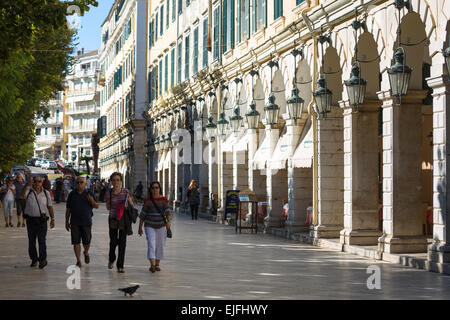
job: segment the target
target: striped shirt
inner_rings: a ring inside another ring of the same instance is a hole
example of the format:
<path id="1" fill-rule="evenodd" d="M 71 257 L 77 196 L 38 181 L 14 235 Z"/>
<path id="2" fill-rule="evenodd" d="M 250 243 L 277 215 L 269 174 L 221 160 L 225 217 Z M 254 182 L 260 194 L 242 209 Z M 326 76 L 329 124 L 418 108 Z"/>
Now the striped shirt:
<path id="1" fill-rule="evenodd" d="M 165 226 L 164 220 L 158 210 L 154 205 L 150 198 L 147 198 L 144 203 L 140 216 L 140 219 L 144 221 L 145 227 L 151 227 L 155 229 L 158 229 Z M 166 197 L 161 197 L 159 198 L 155 198 L 154 201 L 161 211 L 166 217 L 170 219 L 170 215 L 169 202 Z"/>
<path id="2" fill-rule="evenodd" d="M 129 196 L 129 190 L 124 188 L 123 187 L 121 191 L 119 194 L 115 195 L 113 194 L 112 198 L 110 201 L 110 197 L 112 190 L 106 193 L 105 196 L 105 202 L 110 205 L 109 219 L 110 218 L 115 218 L 118 204 L 122 203 L 126 201 L 127 195 Z"/>

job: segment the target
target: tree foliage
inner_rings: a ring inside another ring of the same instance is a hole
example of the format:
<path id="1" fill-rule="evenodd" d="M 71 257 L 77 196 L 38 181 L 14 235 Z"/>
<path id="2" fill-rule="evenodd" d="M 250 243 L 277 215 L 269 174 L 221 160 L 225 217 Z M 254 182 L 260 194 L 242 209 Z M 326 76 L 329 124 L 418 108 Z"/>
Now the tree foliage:
<path id="1" fill-rule="evenodd" d="M 81 14 L 89 10 L 89 5 L 97 6 L 97 1 L 93 0 L 62 1 L 58 0 L 1 0 L 0 5 L 0 127 L 0 171 L 7 171 L 15 164 L 23 163 L 30 155 L 30 150 L 35 138 L 35 129 L 34 120 L 37 114 L 48 116 L 48 101 L 53 98 L 57 92 L 62 90 L 62 83 L 74 61 L 71 55 L 74 50 L 75 33 L 67 26 L 66 19 L 69 6 L 74 5 L 78 6 Z"/>

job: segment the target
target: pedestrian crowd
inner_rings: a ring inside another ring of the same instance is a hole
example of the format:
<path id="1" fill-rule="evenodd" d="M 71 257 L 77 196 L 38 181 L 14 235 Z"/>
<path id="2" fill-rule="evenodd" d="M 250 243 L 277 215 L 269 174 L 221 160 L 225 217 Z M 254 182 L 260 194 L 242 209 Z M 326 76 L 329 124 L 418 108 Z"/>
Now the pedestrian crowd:
<path id="1" fill-rule="evenodd" d="M 105 202 L 109 215 L 108 219 L 109 233 L 109 255 L 108 268 L 113 269 L 115 263 L 118 273 L 125 273 L 124 267 L 127 236 L 132 235 L 132 224 L 139 220 L 138 235 L 142 236 L 145 231 L 148 246 L 147 255 L 150 265 L 149 271 L 153 273 L 157 271 L 161 271 L 160 262 L 164 257 L 164 248 L 167 237 L 171 237 L 171 215 L 168 199 L 161 194 L 161 187 L 159 182 L 152 182 L 148 191 L 149 198 L 143 200 L 144 190 L 141 180 L 132 195 L 129 190 L 123 187 L 123 178 L 121 173 L 115 172 L 110 177 L 109 182 L 97 180 L 93 181 L 88 177 L 79 176 L 75 178 L 69 176 L 64 179 L 58 177 L 52 187 L 47 177 L 35 176 L 25 178 L 20 172 L 15 179 L 8 177 L 0 189 L 0 208 L 4 208 L 5 228 L 13 227 L 12 220 L 14 204 L 16 206 L 17 220 L 17 227 L 27 227 L 28 241 L 28 253 L 31 260 L 31 267 L 37 266 L 41 269 L 48 265 L 46 239 L 48 228 L 48 220 L 51 230 L 55 225 L 55 216 L 52 201 L 66 203 L 65 228 L 70 233 L 77 266 L 82 267 L 81 251 L 83 247 L 84 264 L 89 264 L 91 260 L 89 253 L 92 236 L 93 209 L 98 209 L 100 201 Z M 143 207 L 140 215 L 134 207 L 133 198 L 138 201 L 143 201 Z"/>

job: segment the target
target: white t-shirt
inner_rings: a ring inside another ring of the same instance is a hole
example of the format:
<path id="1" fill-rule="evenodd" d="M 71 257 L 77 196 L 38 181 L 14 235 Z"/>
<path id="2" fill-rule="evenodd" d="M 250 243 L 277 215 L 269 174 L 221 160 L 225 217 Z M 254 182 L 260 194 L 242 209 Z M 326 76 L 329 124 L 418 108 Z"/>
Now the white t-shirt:
<path id="1" fill-rule="evenodd" d="M 51 207 L 52 205 L 50 194 L 47 190 L 43 189 L 39 194 L 34 195 L 33 192 L 31 194 L 27 195 L 27 200 L 25 210 L 25 214 L 32 217 L 39 217 L 40 215 L 39 207 L 42 213 L 44 213 L 48 214 L 49 212 L 48 207 Z M 36 201 L 36 197 L 37 198 L 39 202 L 39 206 L 38 205 Z"/>
<path id="2" fill-rule="evenodd" d="M 11 191 L 16 189 L 14 185 L 15 184 L 13 184 L 10 189 L 11 190 L 8 190 L 3 200 L 4 201 L 13 201 L 15 200 L 15 196 L 13 192 Z M 2 186 L 2 189 L 6 189 L 5 190 L 9 187 L 6 184 Z"/>

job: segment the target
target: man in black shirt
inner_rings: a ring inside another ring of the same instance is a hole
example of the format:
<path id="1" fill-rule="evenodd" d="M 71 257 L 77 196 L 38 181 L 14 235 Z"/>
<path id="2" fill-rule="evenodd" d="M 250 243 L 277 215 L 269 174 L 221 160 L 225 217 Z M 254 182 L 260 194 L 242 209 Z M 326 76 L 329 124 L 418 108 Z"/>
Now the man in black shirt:
<path id="1" fill-rule="evenodd" d="M 81 258 L 80 260 L 81 248 L 80 243 L 83 242 L 85 263 L 89 264 L 90 260 L 89 253 L 90 244 L 92 236 L 91 234 L 92 220 L 93 213 L 92 208 L 98 208 L 98 204 L 95 199 L 95 195 L 90 191 L 86 189 L 86 179 L 80 176 L 76 178 L 76 187 L 68 196 L 66 207 L 66 230 L 71 232 L 71 239 L 77 261 L 77 266 L 81 268 Z"/>

